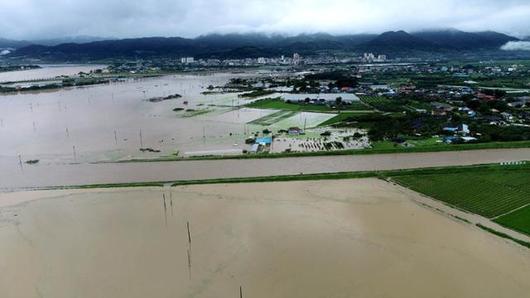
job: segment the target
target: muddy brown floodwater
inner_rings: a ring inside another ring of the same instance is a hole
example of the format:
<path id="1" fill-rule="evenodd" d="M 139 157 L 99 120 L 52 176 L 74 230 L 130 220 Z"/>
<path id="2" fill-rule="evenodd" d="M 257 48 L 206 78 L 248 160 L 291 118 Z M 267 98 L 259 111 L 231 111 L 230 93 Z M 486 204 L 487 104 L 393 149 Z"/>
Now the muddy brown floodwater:
<path id="1" fill-rule="evenodd" d="M 402 192 L 391 184 L 375 179 L 356 180 L 191 186 L 179 188 L 47 191 L 20 193 L 5 193 L 0 195 L 0 287 L 3 298 L 52 297 L 56 298 L 85 297 L 141 298 L 152 297 L 240 297 L 240 286 L 243 297 L 473 297 L 526 297 L 530 291 L 530 254 L 528 250 L 469 225 L 434 212 L 413 202 L 414 194 Z"/>
<path id="2" fill-rule="evenodd" d="M 3 160 L 0 156 L 0 190 L 10 190 L 24 188 L 92 184 L 117 183 L 225 178 L 266 176 L 340 172 L 349 171 L 368 171 L 418 168 L 442 166 L 454 166 L 493 163 L 512 161 L 530 160 L 530 147 L 520 149 L 505 149 L 420 153 L 394 154 L 326 156 L 261 159 L 196 160 L 168 162 L 127 163 L 71 164 L 41 163 L 35 166 L 27 165 L 20 166 L 16 160 L 11 159 Z"/>

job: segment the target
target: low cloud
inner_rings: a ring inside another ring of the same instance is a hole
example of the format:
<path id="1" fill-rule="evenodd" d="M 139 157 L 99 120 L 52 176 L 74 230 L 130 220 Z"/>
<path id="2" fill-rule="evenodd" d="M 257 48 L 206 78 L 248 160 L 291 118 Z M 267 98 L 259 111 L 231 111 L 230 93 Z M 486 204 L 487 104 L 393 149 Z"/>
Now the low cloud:
<path id="1" fill-rule="evenodd" d="M 325 32 L 337 34 L 358 33 L 378 33 L 389 30 L 405 30 L 410 31 L 440 28 L 454 28 L 467 31 L 479 31 L 492 30 L 519 36 L 530 35 L 530 0 L 524 0 L 362 0 L 131 0 L 0 0 L 0 37 L 19 39 L 36 39 L 83 35 L 109 37 L 170 36 L 194 37 L 198 35 L 215 32 L 225 33 L 232 32 L 258 32 L 295 34 L 300 33 Z"/>
<path id="2" fill-rule="evenodd" d="M 502 50 L 511 51 L 530 51 L 530 42 L 528 41 L 510 41 L 501 47 Z"/>

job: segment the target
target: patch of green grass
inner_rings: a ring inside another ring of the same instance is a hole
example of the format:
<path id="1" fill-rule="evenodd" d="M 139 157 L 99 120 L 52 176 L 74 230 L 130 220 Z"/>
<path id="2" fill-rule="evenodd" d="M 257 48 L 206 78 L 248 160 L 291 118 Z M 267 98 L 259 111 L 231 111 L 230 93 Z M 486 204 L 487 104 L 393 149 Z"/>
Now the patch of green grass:
<path id="1" fill-rule="evenodd" d="M 412 145 L 417 146 L 450 146 L 450 144 L 447 144 L 439 141 L 443 140 L 442 139 L 438 137 L 430 137 L 432 138 L 423 139 L 407 140 L 406 142 Z"/>
<path id="2" fill-rule="evenodd" d="M 133 182 L 131 183 L 126 183 L 104 184 L 97 184 L 83 185 L 75 186 L 57 187 L 54 189 L 91 189 L 114 188 L 122 188 L 145 187 L 162 187 L 164 186 L 164 182 Z"/>
<path id="3" fill-rule="evenodd" d="M 514 212 L 500 217 L 494 221 L 504 226 L 517 231 L 530 235 L 530 206 L 527 206 Z M 527 179 L 530 180 L 530 175 Z"/>
<path id="4" fill-rule="evenodd" d="M 365 111 L 372 109 L 361 102 L 354 102 L 348 105 L 344 105 L 339 108 L 331 107 L 327 105 L 322 104 L 306 103 L 290 103 L 286 102 L 279 98 L 270 98 L 266 99 L 260 100 L 244 105 L 249 108 L 266 109 L 272 109 L 289 111 L 310 112 L 333 112 L 335 113 L 341 110 L 350 111 Z"/>
<path id="5" fill-rule="evenodd" d="M 357 117 L 361 115 L 365 115 L 373 112 L 371 111 L 344 111 L 346 112 L 341 112 L 334 117 L 320 124 L 319 126 L 330 126 L 348 121 L 354 120 Z"/>
<path id="6" fill-rule="evenodd" d="M 378 141 L 372 143 L 372 149 L 375 150 L 395 150 L 399 148 L 394 142 L 390 141 Z"/>
<path id="7" fill-rule="evenodd" d="M 476 171 L 453 173 L 428 174 L 404 176 L 396 177 L 395 180 L 401 184 L 413 190 L 424 194 L 454 206 L 486 217 L 491 218 L 501 215 L 530 203 L 530 167 L 526 166 L 522 166 L 520 171 L 504 170 L 502 167 L 494 170 L 490 169 L 481 171 Z"/>

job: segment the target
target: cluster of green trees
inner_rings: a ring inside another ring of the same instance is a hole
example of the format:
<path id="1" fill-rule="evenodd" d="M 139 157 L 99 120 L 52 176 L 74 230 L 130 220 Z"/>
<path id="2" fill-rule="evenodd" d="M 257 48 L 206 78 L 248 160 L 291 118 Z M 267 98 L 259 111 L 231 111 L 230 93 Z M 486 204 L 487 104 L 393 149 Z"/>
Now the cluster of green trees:
<path id="1" fill-rule="evenodd" d="M 441 133 L 444 126 L 448 122 L 447 118 L 441 117 L 433 117 L 430 115 L 411 113 L 410 114 L 398 115 L 400 116 L 392 115 L 382 116 L 376 121 L 370 122 L 369 127 L 368 134 L 371 140 L 377 141 L 382 140 L 390 140 L 397 139 L 404 136 L 416 136 L 414 135 L 429 136 L 435 135 Z"/>
<path id="2" fill-rule="evenodd" d="M 471 128 L 481 133 L 480 141 L 484 142 L 495 141 L 525 141 L 530 140 L 530 127 L 518 126 L 503 126 L 491 125 L 488 124 L 484 125 L 473 125 Z"/>
<path id="3" fill-rule="evenodd" d="M 389 140 L 420 136 L 428 137 L 434 135 L 442 135 L 447 133 L 442 130 L 444 126 L 459 124 L 465 122 L 469 124 L 472 132 L 479 133 L 478 138 L 478 142 L 492 142 L 521 141 L 530 140 L 530 127 L 520 126 L 502 126 L 492 125 L 475 121 L 461 121 L 454 117 L 436 117 L 426 114 L 421 114 L 411 113 L 400 115 L 388 115 L 373 113 L 348 117 L 340 125 L 351 126 L 367 129 L 369 138 L 374 141 Z"/>

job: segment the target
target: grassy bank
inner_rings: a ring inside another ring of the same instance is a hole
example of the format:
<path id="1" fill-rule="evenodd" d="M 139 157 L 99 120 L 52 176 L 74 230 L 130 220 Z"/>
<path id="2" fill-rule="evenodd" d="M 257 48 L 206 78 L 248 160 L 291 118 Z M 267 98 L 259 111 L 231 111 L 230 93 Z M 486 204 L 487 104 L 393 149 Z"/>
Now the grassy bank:
<path id="1" fill-rule="evenodd" d="M 477 228 L 478 227 L 497 236 L 510 240 L 528 248 L 530 248 L 530 243 L 519 239 L 514 238 L 506 234 L 487 227 L 480 224 L 477 224 Z"/>
<path id="2" fill-rule="evenodd" d="M 237 183 L 264 182 L 298 181 L 313 180 L 329 180 L 346 179 L 369 178 L 379 178 L 384 179 L 391 178 L 395 180 L 404 177 L 412 177 L 420 175 L 447 175 L 454 174 L 458 175 L 467 174 L 478 174 L 491 171 L 499 175 L 530 175 L 530 164 L 523 165 L 503 166 L 496 164 L 477 165 L 471 166 L 443 167 L 436 167 L 416 169 L 389 170 L 383 171 L 368 171 L 346 172 L 329 173 L 307 174 L 285 175 L 257 177 L 235 178 L 208 179 L 202 180 L 188 180 L 176 181 L 171 185 L 176 186 L 181 185 L 204 184 Z"/>
<path id="3" fill-rule="evenodd" d="M 386 179 L 391 178 L 395 179 L 398 177 L 416 175 L 448 174 L 469 173 L 484 171 L 497 170 L 518 172 L 523 171 L 530 171 L 530 163 L 523 165 L 514 165 L 502 166 L 498 164 L 489 164 L 466 166 L 438 167 L 409 169 L 376 171 L 366 171 L 346 172 L 326 173 L 283 175 L 256 177 L 234 178 L 205 179 L 199 180 L 156 181 L 154 182 L 142 182 L 98 184 L 50 187 L 45 189 L 84 189 L 107 188 L 146 187 L 162 187 L 169 184 L 173 186 L 185 185 L 204 184 L 237 183 L 266 182 L 295 181 L 328 180 L 347 179 L 370 178 L 377 178 Z"/>

